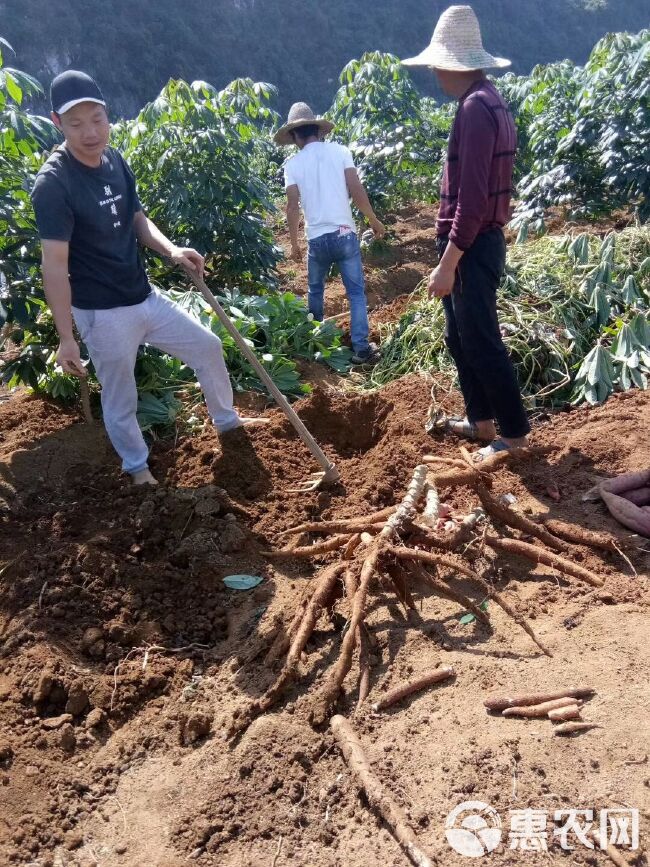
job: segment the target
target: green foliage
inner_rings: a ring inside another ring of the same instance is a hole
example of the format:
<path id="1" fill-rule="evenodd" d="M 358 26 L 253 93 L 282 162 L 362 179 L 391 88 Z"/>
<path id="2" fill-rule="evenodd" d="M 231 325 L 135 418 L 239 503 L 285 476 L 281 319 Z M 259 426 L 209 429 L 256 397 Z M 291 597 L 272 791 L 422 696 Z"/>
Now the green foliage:
<path id="1" fill-rule="evenodd" d="M 342 332 L 332 323 L 317 323 L 312 319 L 303 302 L 290 293 L 275 294 L 263 296 L 249 296 L 232 289 L 220 296 L 219 300 L 225 311 L 272 377 L 279 389 L 288 395 L 297 397 L 309 392 L 310 387 L 300 382 L 300 374 L 293 359 L 324 362 L 340 373 L 346 373 L 350 367 L 351 351 L 341 343 Z M 216 333 L 222 341 L 224 354 L 234 388 L 239 391 L 252 390 L 264 391 L 264 387 L 223 326 L 202 296 L 194 292 L 171 292 L 172 297 L 179 305 L 196 316 Z"/>
<path id="2" fill-rule="evenodd" d="M 431 201 L 437 198 L 443 154 L 450 126 L 451 114 L 448 108 L 438 109 L 433 100 L 421 98 L 406 70 L 394 55 L 372 52 L 349 62 L 340 75 L 341 85 L 328 116 L 336 123 L 336 136 L 351 149 L 359 172 L 374 206 L 380 209 L 411 200 Z"/>
<path id="3" fill-rule="evenodd" d="M 206 253 L 208 266 L 222 286 L 240 285 L 255 290 L 273 288 L 276 277 L 275 268 L 281 255 L 264 220 L 273 210 L 266 183 L 256 169 L 261 159 L 263 130 L 275 121 L 275 115 L 267 105 L 274 88 L 247 80 L 238 80 L 219 93 L 206 82 L 170 81 L 154 102 L 146 106 L 134 121 L 119 125 L 114 131 L 115 139 L 136 175 L 139 193 L 146 211 L 163 232 L 177 241 Z M 160 271 L 154 276 L 166 283 L 166 271 Z"/>
<path id="4" fill-rule="evenodd" d="M 40 251 L 29 194 L 30 189 L 43 157 L 43 150 L 57 137 L 51 121 L 27 113 L 22 108 L 23 100 L 39 93 L 41 89 L 37 81 L 19 70 L 3 66 L 3 50 L 12 50 L 6 41 L 0 38 L 0 276 L 0 325 L 6 322 L 20 329 L 33 325 L 35 316 L 40 310 L 38 302 L 42 297 L 40 285 Z"/>
<path id="5" fill-rule="evenodd" d="M 643 222 L 650 217 L 650 173 L 647 166 L 650 149 L 650 30 L 644 30 L 636 35 L 621 33 L 608 35 L 595 46 L 585 67 L 576 67 L 568 61 L 534 69 L 530 77 L 524 79 L 507 76 L 501 81 L 502 90 L 511 103 L 518 123 L 520 146 L 518 165 L 520 199 L 513 222 L 515 226 L 530 223 L 535 230 L 543 229 L 545 214 L 550 206 L 561 206 L 568 218 L 601 216 L 618 207 L 633 207 Z"/>
<path id="6" fill-rule="evenodd" d="M 146 432 L 156 429 L 164 429 L 173 426 L 182 408 L 182 403 L 170 393 L 165 394 L 159 397 L 149 392 L 139 393 L 137 408 L 137 419 L 141 429 Z"/>
<path id="7" fill-rule="evenodd" d="M 505 342 L 513 358 L 524 393 L 536 405 L 576 402 L 600 403 L 615 390 L 646 388 L 650 365 L 650 265 L 645 264 L 650 252 L 650 230 L 627 229 L 602 241 L 584 234 L 573 237 L 539 239 L 511 248 L 499 298 L 500 321 Z M 369 376 L 366 387 L 378 387 L 409 372 L 453 371 L 444 343 L 444 315 L 441 303 L 429 301 L 422 286 L 414 295 L 406 311 L 396 324 L 382 326 L 383 358 Z"/>

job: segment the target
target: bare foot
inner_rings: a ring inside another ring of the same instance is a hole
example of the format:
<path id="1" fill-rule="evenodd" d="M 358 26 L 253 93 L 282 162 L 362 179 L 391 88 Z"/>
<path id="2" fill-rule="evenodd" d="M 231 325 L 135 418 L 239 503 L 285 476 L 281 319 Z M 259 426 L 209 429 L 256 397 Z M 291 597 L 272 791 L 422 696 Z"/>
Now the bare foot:
<path id="1" fill-rule="evenodd" d="M 153 476 L 148 468 L 146 468 L 136 473 L 132 474 L 132 481 L 134 485 L 142 485 L 146 484 L 154 486 L 159 484 L 157 480 Z"/>
<path id="2" fill-rule="evenodd" d="M 480 420 L 475 423 L 478 438 L 486 442 L 491 442 L 496 436 L 496 429 L 493 420 Z"/>

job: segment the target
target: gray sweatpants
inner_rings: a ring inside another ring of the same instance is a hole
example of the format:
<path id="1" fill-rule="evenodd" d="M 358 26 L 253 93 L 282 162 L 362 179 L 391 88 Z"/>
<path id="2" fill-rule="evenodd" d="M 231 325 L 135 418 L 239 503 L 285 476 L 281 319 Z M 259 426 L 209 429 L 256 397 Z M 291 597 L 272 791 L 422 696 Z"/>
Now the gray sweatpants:
<path id="1" fill-rule="evenodd" d="M 148 450 L 136 418 L 137 394 L 134 370 L 139 345 L 146 343 L 181 360 L 194 370 L 205 397 L 209 413 L 218 431 L 223 432 L 239 426 L 239 417 L 233 406 L 233 394 L 219 338 L 155 288 L 145 301 L 137 305 L 97 310 L 71 308 L 78 331 L 89 352 L 102 388 L 101 397 L 104 421 L 109 438 L 122 461 L 122 469 L 133 474 L 147 467 Z"/>

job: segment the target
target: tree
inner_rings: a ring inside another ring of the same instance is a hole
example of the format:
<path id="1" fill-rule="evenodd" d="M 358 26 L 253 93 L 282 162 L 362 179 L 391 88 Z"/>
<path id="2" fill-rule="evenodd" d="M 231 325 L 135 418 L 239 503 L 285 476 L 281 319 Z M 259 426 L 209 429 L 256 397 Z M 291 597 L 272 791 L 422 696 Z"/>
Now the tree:
<path id="1" fill-rule="evenodd" d="M 136 174 L 140 197 L 147 212 L 161 229 L 180 243 L 195 247 L 207 255 L 207 266 L 220 286 L 240 286 L 255 290 L 272 288 L 275 284 L 277 263 L 281 255 L 264 220 L 275 210 L 266 183 L 260 173 L 270 145 L 263 144 L 264 134 L 277 118 L 267 104 L 274 88 L 247 80 L 237 80 L 220 92 L 205 82 L 170 81 L 155 101 L 145 107 L 134 121 L 124 123 L 115 128 L 115 140 Z M 159 272 L 158 279 L 164 279 L 164 272 Z"/>
<path id="2" fill-rule="evenodd" d="M 434 200 L 438 194 L 442 155 L 449 129 L 451 114 L 448 108 L 439 109 L 433 100 L 421 98 L 407 71 L 394 55 L 371 52 L 349 62 L 340 75 L 341 86 L 328 114 L 336 125 L 336 135 L 349 146 L 356 158 L 358 168 L 374 206 L 380 209 L 408 200 Z"/>

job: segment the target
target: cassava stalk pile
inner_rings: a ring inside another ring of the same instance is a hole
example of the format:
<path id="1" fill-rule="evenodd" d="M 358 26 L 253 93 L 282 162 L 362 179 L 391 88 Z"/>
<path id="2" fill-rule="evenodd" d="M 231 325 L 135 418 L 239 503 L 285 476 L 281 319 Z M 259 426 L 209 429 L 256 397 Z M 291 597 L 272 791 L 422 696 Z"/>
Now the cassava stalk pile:
<path id="1" fill-rule="evenodd" d="M 539 639 L 515 602 L 494 589 L 490 575 L 498 558 L 514 556 L 534 564 L 543 564 L 566 580 L 583 582 L 587 586 L 602 587 L 603 579 L 577 563 L 572 556 L 580 536 L 574 542 L 563 524 L 554 534 L 555 524 L 538 522 L 513 510 L 492 494 L 490 475 L 510 459 L 516 467 L 526 460 L 526 450 L 518 450 L 470 467 L 465 459 L 426 458 L 416 469 L 402 503 L 363 517 L 303 524 L 283 532 L 286 537 L 313 534 L 314 544 L 270 552 L 270 556 L 328 560 L 301 601 L 292 622 L 281 629 L 265 659 L 269 664 L 285 659 L 277 676 L 267 692 L 238 714 L 233 723 L 232 736 L 239 734 L 260 714 L 272 709 L 306 671 L 301 671 L 301 656 L 322 613 L 342 605 L 346 620 L 337 657 L 316 682 L 311 721 L 321 725 L 331 714 L 356 659 L 359 688 L 358 705 L 362 707 L 369 693 L 372 702 L 371 645 L 375 642 L 365 620 L 377 588 L 394 593 L 406 617 L 414 624 L 419 618 L 412 592 L 425 588 L 470 612 L 483 626 L 490 628 L 490 616 L 467 593 L 467 584 L 474 587 L 480 600 L 490 599 L 529 636 L 541 651 L 551 657 L 553 652 Z M 439 530 L 440 492 L 467 485 L 476 491 L 475 511 L 450 534 Z M 571 718 L 573 704 L 553 703 L 554 699 L 566 697 L 567 693 L 537 697 L 535 704 L 552 703 L 542 710 Z M 510 704 L 515 710 L 511 715 L 534 716 L 523 711 L 524 702 Z M 537 457 L 540 453 L 530 449 L 530 456 Z"/>

